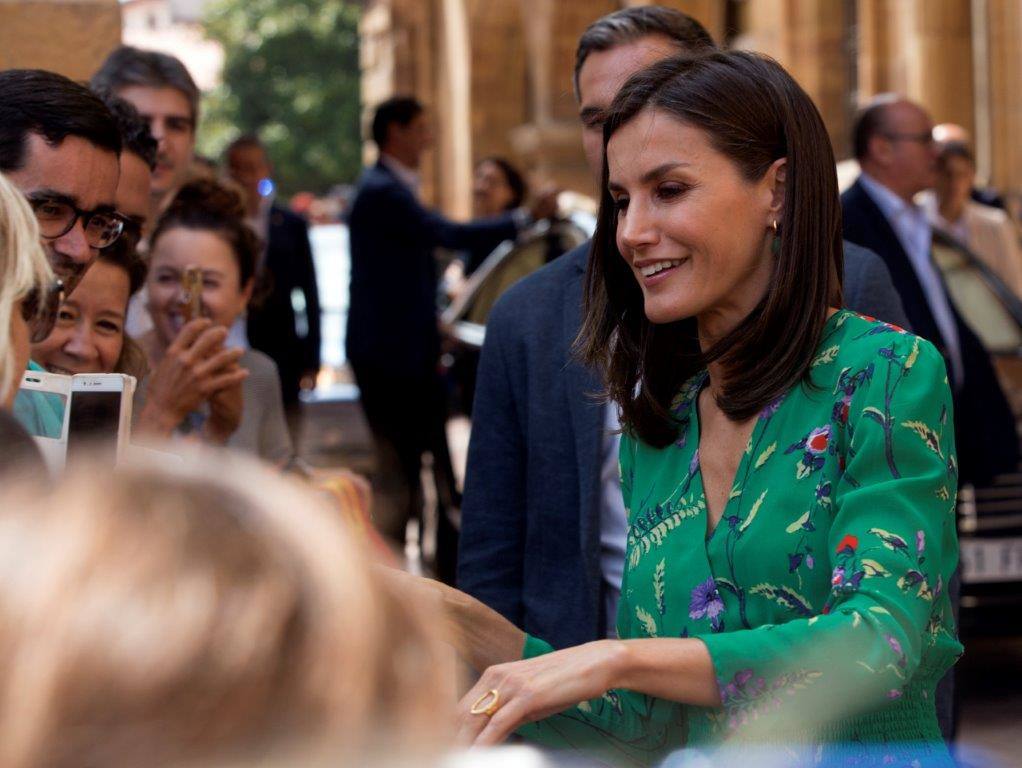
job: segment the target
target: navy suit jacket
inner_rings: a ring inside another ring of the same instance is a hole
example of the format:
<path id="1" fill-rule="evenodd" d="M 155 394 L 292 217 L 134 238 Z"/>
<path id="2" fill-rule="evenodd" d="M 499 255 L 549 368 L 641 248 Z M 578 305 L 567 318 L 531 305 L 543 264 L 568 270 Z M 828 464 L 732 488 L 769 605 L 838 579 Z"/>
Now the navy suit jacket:
<path id="1" fill-rule="evenodd" d="M 527 632 L 561 648 L 594 640 L 604 634 L 600 536 L 600 483 L 606 405 L 593 396 L 603 388 L 599 377 L 573 359 L 569 351 L 580 327 L 584 276 L 590 246 L 587 242 L 514 285 L 497 302 L 490 315 L 479 368 L 462 511 L 462 528 L 459 549 L 458 586 L 494 609 Z M 845 245 L 846 304 L 856 310 L 902 326 L 907 322 L 882 261 L 863 249 Z"/>
<path id="2" fill-rule="evenodd" d="M 440 343 L 437 321 L 437 271 L 434 250 L 438 246 L 454 250 L 493 248 L 501 242 L 516 237 L 517 229 L 511 214 L 465 223 L 455 223 L 424 207 L 407 187 L 381 162 L 363 171 L 346 217 L 349 228 L 351 261 L 350 303 L 346 342 L 347 356 L 355 367 L 362 366 L 393 375 L 420 376 L 435 369 Z"/>
<path id="3" fill-rule="evenodd" d="M 998 382 L 989 355 L 979 339 L 960 314 L 950 296 L 949 301 L 957 327 L 964 371 L 964 382 L 958 391 L 953 392 L 960 483 L 969 482 L 982 485 L 989 482 L 995 474 L 1014 471 L 1018 461 L 1018 440 L 1013 416 Z M 933 343 L 947 359 L 946 346 L 909 258 L 889 222 L 861 184 L 857 182 L 842 195 L 844 237 L 870 249 L 883 258 L 898 291 L 914 332 Z M 946 240 L 945 245 L 956 247 L 952 241 Z M 942 238 L 936 230 L 934 240 Z"/>
<path id="4" fill-rule="evenodd" d="M 297 401 L 301 375 L 306 371 L 318 370 L 320 363 L 320 306 L 314 263 L 305 220 L 284 208 L 274 205 L 270 209 L 265 259 L 259 278 L 258 295 L 248 312 L 247 331 L 250 345 L 273 359 L 279 371 L 284 401 L 288 403 Z M 305 304 L 304 317 L 296 317 L 292 296 L 297 291 L 303 295 Z"/>

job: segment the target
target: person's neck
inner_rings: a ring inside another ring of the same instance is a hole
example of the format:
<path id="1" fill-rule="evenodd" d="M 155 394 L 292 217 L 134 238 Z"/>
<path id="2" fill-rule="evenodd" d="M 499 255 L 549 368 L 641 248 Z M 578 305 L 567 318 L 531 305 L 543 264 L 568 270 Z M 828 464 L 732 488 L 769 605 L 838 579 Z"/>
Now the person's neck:
<path id="1" fill-rule="evenodd" d="M 418 173 L 419 169 L 419 157 L 413 153 L 405 153 L 388 149 L 382 153 L 392 160 L 397 162 L 404 167 L 414 172 Z"/>
<path id="2" fill-rule="evenodd" d="M 965 208 L 965 201 L 946 199 L 942 200 L 938 199 L 938 210 L 940 215 L 943 220 L 951 224 L 958 222 L 964 214 Z"/>
<path id="3" fill-rule="evenodd" d="M 888 174 L 882 169 L 872 168 L 863 164 L 862 170 L 875 182 L 881 185 L 910 205 L 914 205 L 914 197 L 917 191 L 907 189 L 899 183 L 899 179 L 892 174 Z"/>

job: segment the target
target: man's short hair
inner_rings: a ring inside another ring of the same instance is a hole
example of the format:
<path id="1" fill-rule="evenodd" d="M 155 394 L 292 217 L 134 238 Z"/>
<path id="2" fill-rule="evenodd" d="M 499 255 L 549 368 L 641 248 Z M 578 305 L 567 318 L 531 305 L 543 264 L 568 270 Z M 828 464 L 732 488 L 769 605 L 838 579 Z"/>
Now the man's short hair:
<path id="1" fill-rule="evenodd" d="M 857 114 L 853 122 L 852 139 L 854 157 L 860 162 L 868 156 L 870 143 L 873 137 L 883 133 L 888 129 L 887 108 L 902 99 L 897 94 L 885 93 L 873 97 Z"/>
<path id="2" fill-rule="evenodd" d="M 43 70 L 13 69 L 0 72 L 0 171 L 7 172 L 17 171 L 24 165 L 27 148 L 27 138 L 30 133 L 39 134 L 51 146 L 57 146 L 69 136 L 79 137 L 101 149 L 120 154 L 122 143 L 116 121 L 102 101 L 87 88 L 61 75 Z"/>
<path id="3" fill-rule="evenodd" d="M 184 64 L 174 56 L 160 52 L 144 50 L 129 46 L 121 46 L 110 54 L 93 77 L 91 83 L 93 87 L 102 88 L 115 92 L 131 86 L 141 86 L 153 88 L 172 88 L 183 94 L 190 104 L 193 127 L 198 123 L 200 91 Z"/>
<path id="4" fill-rule="evenodd" d="M 259 137 L 259 136 L 253 133 L 245 133 L 236 138 L 228 144 L 222 155 L 223 160 L 227 161 L 231 158 L 232 153 L 240 149 L 253 148 L 257 148 L 261 150 L 268 159 L 268 153 L 265 145 Z"/>
<path id="5" fill-rule="evenodd" d="M 131 103 L 108 90 L 93 88 L 96 93 L 102 100 L 116 121 L 121 134 L 122 151 L 134 154 L 144 161 L 151 170 L 155 169 L 158 150 L 158 141 L 153 137 L 148 123 Z"/>
<path id="6" fill-rule="evenodd" d="M 695 19 L 675 9 L 652 5 L 644 5 L 622 9 L 606 15 L 592 23 L 581 36 L 578 44 L 573 79 L 576 96 L 578 98 L 579 74 L 585 61 L 594 52 L 605 51 L 650 35 L 660 35 L 672 40 L 683 52 L 717 48 L 714 41 L 706 29 Z"/>
<path id="7" fill-rule="evenodd" d="M 403 127 L 409 124 L 424 111 L 424 107 L 416 98 L 407 96 L 396 96 L 383 101 L 377 108 L 372 122 L 371 131 L 372 140 L 381 150 L 386 143 L 390 126 L 396 124 Z"/>

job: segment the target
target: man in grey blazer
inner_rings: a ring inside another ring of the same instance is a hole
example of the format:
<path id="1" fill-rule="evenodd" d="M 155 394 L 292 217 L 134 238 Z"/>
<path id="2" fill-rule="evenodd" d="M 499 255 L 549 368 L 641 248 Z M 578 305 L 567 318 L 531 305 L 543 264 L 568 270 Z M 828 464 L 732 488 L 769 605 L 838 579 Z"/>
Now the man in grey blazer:
<path id="1" fill-rule="evenodd" d="M 582 287 L 589 249 L 588 242 L 511 287 L 497 303 L 490 316 L 479 368 L 463 507 L 457 584 L 528 632 L 562 649 L 612 634 L 623 564 L 626 526 L 618 482 L 616 412 L 593 395 L 602 389 L 598 375 L 572 359 L 571 348 L 581 322 Z M 692 18 L 668 8 L 646 6 L 623 9 L 597 20 L 583 34 L 577 50 L 575 80 L 587 158 L 597 180 L 603 168 L 602 123 L 615 94 L 630 74 L 681 50 L 696 50 L 714 45 L 705 30 Z M 883 262 L 869 251 L 845 244 L 845 296 L 849 308 L 904 326 L 906 318 Z"/>

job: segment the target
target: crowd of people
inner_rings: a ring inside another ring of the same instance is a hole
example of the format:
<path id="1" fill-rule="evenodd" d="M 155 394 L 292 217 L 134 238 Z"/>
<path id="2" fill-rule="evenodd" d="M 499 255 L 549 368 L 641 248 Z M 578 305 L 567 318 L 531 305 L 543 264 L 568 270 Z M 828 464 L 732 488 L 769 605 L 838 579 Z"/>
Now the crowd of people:
<path id="1" fill-rule="evenodd" d="M 170 55 L 119 47 L 86 86 L 41 69 L 0 71 L 0 318 L 0 494 L 0 762 L 12 766 L 450 764 L 452 746 L 497 746 L 512 738 L 553 750 L 552 764 L 953 765 L 959 585 L 955 498 L 962 484 L 982 485 L 1019 464 L 1015 422 L 987 351 L 936 263 L 940 252 L 964 252 L 1011 292 L 1022 290 L 1022 256 L 1013 218 L 976 185 L 970 138 L 954 125 L 935 129 L 925 107 L 893 94 L 875 98 L 857 115 L 852 141 L 861 176 L 840 194 L 831 142 L 814 102 L 779 64 L 756 53 L 723 51 L 693 17 L 659 6 L 634 6 L 597 19 L 579 38 L 573 82 L 584 150 L 601 198 L 595 236 L 511 287 L 492 308 L 474 387 L 473 426 L 463 495 L 451 467 L 438 295 L 456 296 L 494 248 L 557 214 L 556 191 L 530 192 L 522 174 L 504 158 L 485 157 L 474 170 L 475 219 L 454 223 L 420 202 L 419 162 L 433 139 L 428 110 L 411 96 L 379 104 L 370 128 L 380 158 L 359 179 L 344 217 L 350 233 L 351 285 L 346 350 L 378 454 L 377 495 L 396 483 L 401 501 L 368 523 L 369 489 L 359 477 L 332 494 L 313 486 L 296 457 L 301 389 L 313 386 L 319 366 L 319 300 L 306 223 L 265 192 L 271 161 L 257 136 L 238 137 L 215 172 L 195 162 L 200 93 L 182 63 Z M 24 373 L 129 375 L 137 380 L 132 439 L 148 446 L 111 466 L 104 452 L 53 477 L 30 438 L 60 435 L 62 403 L 19 386 Z M 402 572 L 377 536 L 403 543 L 409 519 L 423 518 L 423 456 L 431 455 L 438 511 L 435 580 Z M 456 253 L 441 271 L 435 249 Z"/>

